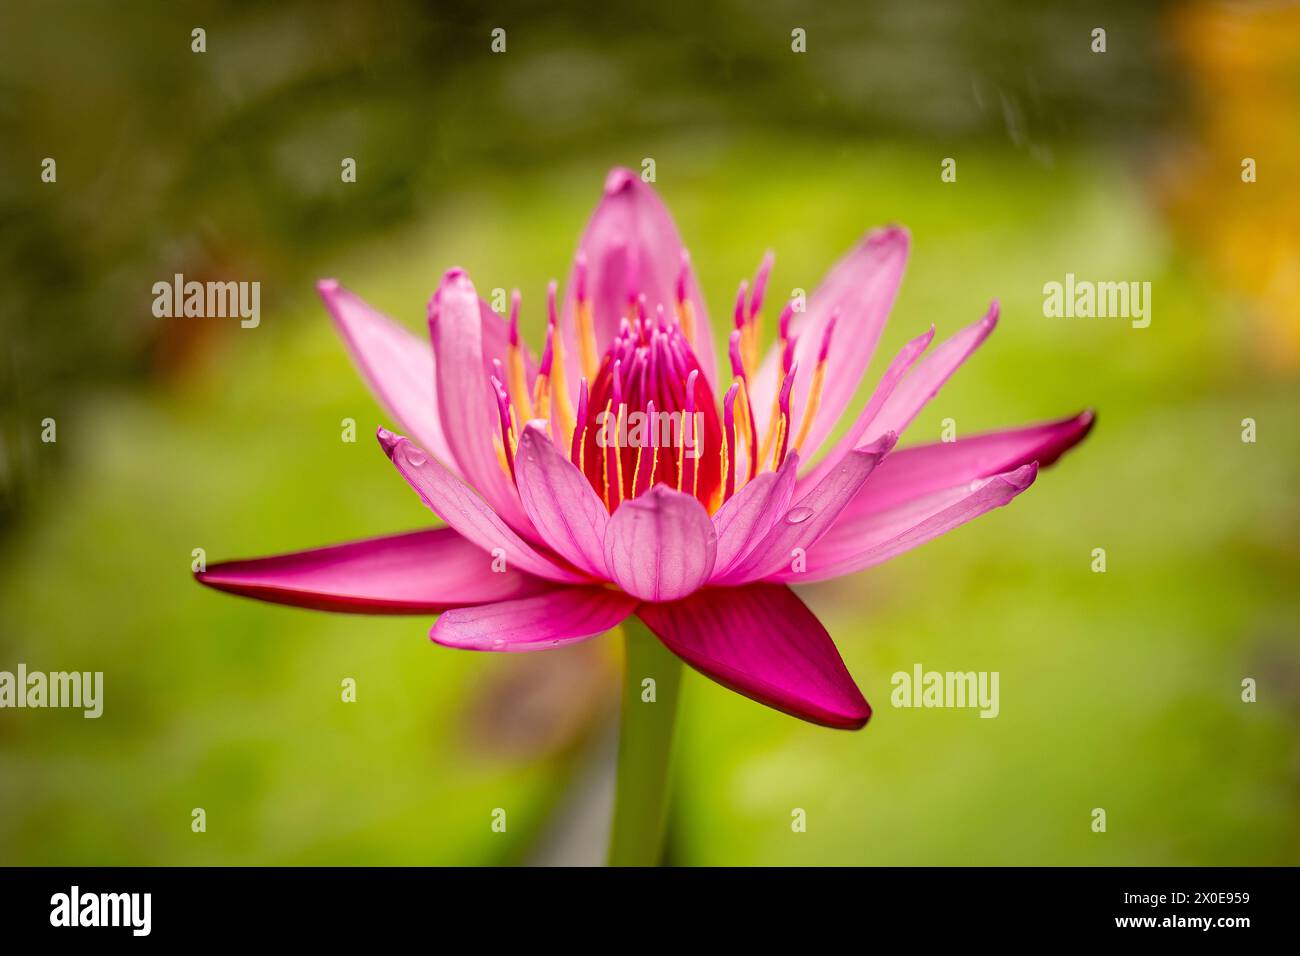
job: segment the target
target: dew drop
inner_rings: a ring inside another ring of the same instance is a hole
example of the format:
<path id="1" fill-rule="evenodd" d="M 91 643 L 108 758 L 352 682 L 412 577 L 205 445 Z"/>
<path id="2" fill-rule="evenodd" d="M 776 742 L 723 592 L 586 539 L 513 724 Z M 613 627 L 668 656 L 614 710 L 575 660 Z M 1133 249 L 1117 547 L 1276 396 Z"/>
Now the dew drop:
<path id="1" fill-rule="evenodd" d="M 425 454 L 420 450 L 412 446 L 408 446 L 405 450 L 405 456 L 408 463 L 415 467 L 422 466 L 427 460 Z"/>
<path id="2" fill-rule="evenodd" d="M 786 522 L 790 524 L 800 524 L 808 520 L 814 514 L 813 509 L 806 507 L 797 507 L 790 510 L 785 517 Z"/>

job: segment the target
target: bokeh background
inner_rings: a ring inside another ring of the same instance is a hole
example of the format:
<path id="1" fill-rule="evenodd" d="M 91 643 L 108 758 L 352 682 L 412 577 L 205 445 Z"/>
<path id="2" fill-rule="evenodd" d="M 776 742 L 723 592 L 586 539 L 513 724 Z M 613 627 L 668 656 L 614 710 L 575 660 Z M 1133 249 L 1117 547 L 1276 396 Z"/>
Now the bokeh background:
<path id="1" fill-rule="evenodd" d="M 427 619 L 335 616 L 256 604 L 201 589 L 189 577 L 194 547 L 215 559 L 276 552 L 430 524 L 431 520 L 368 436 L 385 418 L 361 384 L 312 289 L 329 274 L 416 329 L 441 271 L 464 265 L 481 289 L 520 286 L 535 342 L 545 281 L 562 276 L 608 167 L 652 158 L 717 318 L 768 246 L 778 253 L 773 289 L 808 288 L 866 228 L 893 220 L 912 228 L 914 252 L 881 355 L 934 322 L 943 337 L 1003 300 L 999 330 L 919 418 L 904 441 L 935 441 L 946 417 L 963 433 L 1097 408 L 1095 433 L 1013 505 L 873 571 L 806 591 L 877 713 L 862 733 L 825 731 L 763 708 L 689 673 L 684 689 L 667 858 L 678 864 L 1300 864 L 1299 387 L 1300 341 L 1300 12 L 1294 4 L 799 3 L 764 0 L 702 4 L 279 3 L 59 2 L 6 4 L 0 18 L 0 669 L 103 670 L 106 711 L 98 721 L 74 711 L 0 711 L 0 864 L 469 864 L 599 861 L 606 823 L 619 667 L 616 639 L 533 656 L 475 655 L 431 646 Z M 929 670 L 999 670 L 1002 715 L 889 707 L 890 675 L 920 662 Z M 151 285 L 172 276 L 261 281 L 263 322 L 153 318 Z M 1042 285 L 1065 276 L 1153 283 L 1153 323 L 1043 318 Z M 340 182 L 341 158 L 357 159 L 357 183 Z M 57 158 L 57 183 L 40 182 L 42 158 Z M 942 158 L 957 159 L 957 183 L 939 181 Z M 190 52 L 192 28 L 207 30 L 207 53 Z M 342 678 L 357 680 L 357 703 L 340 702 Z M 1092 808 L 1107 809 L 1107 833 L 1091 832 Z M 507 30 L 507 52 L 489 52 L 494 27 Z M 43 418 L 57 420 L 57 444 L 40 441 Z M 1258 681 L 1258 702 L 1242 703 L 1242 678 Z M 190 832 L 193 807 L 207 810 L 207 832 Z M 807 53 L 791 52 L 792 28 L 807 30 Z M 1242 183 L 1242 158 L 1257 160 L 1258 182 Z M 1107 29 L 1107 52 L 1091 52 L 1093 27 Z M 807 833 L 791 832 L 792 808 L 807 811 Z M 495 807 L 508 810 L 507 833 L 490 830 Z M 356 419 L 358 442 L 341 441 L 342 419 Z M 1107 549 L 1107 573 L 1090 570 L 1095 547 Z M 1242 419 L 1257 421 L 1257 442 L 1242 442 Z"/>

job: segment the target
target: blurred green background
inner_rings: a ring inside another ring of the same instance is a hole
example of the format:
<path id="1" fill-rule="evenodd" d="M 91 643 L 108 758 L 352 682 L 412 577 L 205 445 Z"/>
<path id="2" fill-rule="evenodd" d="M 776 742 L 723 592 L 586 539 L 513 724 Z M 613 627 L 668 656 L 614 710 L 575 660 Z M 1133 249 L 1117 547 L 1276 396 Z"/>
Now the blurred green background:
<path id="1" fill-rule="evenodd" d="M 384 3 L 6 5 L 0 39 L 0 399 L 0 670 L 103 670 L 106 708 L 98 721 L 74 711 L 0 710 L 0 864 L 474 864 L 600 860 L 618 681 L 618 643 L 609 637 L 549 654 L 494 657 L 430 645 L 427 619 L 336 616 L 257 604 L 203 590 L 189 578 L 194 547 L 215 559 L 276 552 L 426 525 L 432 521 L 368 436 L 385 418 L 356 375 L 311 287 L 328 274 L 418 330 L 439 274 L 463 265 L 482 289 L 519 286 L 535 344 L 545 281 L 562 277 L 608 167 L 652 159 L 718 322 L 767 247 L 776 249 L 775 295 L 807 287 L 870 226 L 898 220 L 913 230 L 913 256 L 880 356 L 935 322 L 943 337 L 1003 300 L 999 330 L 916 421 L 904 441 L 935 441 L 945 417 L 963 434 L 1097 408 L 1095 433 L 1016 503 L 876 570 L 805 591 L 877 713 L 862 733 L 828 731 L 779 715 L 689 673 L 683 692 L 668 859 L 679 864 L 1300 864 L 1300 517 L 1298 217 L 1300 58 L 1296 6 L 1107 5 L 1053 12 L 1022 3 L 820 5 L 768 2 L 646 7 Z M 262 322 L 153 318 L 151 285 L 174 274 L 262 281 Z M 1042 286 L 1067 274 L 1153 283 L 1153 323 L 1043 318 Z M 890 676 L 919 662 L 931 670 L 999 670 L 1002 714 L 890 708 Z M 1241 183 L 1241 157 L 1258 159 L 1259 182 Z M 357 159 L 357 183 L 339 182 L 341 158 Z M 507 53 L 489 53 L 492 28 L 507 29 Z M 942 158 L 957 158 L 957 183 L 939 181 Z M 58 182 L 40 182 L 42 158 L 57 158 Z M 807 30 L 808 53 L 790 51 L 792 28 Z M 1258 703 L 1241 702 L 1242 678 L 1258 681 Z M 207 30 L 207 53 L 190 52 L 192 28 Z M 57 444 L 40 442 L 43 418 L 57 420 Z M 1092 808 L 1107 809 L 1107 833 L 1091 832 Z M 345 677 L 357 680 L 357 703 L 339 701 Z M 207 832 L 190 831 L 193 807 L 207 810 Z M 1107 549 L 1107 573 L 1090 571 L 1095 547 Z M 1242 419 L 1257 420 L 1258 442 L 1241 441 Z M 1107 52 L 1089 49 L 1096 26 L 1107 28 Z M 342 419 L 356 419 L 358 442 L 341 441 Z M 791 832 L 794 807 L 807 811 L 807 833 Z M 493 809 L 508 811 L 507 833 L 491 831 Z"/>

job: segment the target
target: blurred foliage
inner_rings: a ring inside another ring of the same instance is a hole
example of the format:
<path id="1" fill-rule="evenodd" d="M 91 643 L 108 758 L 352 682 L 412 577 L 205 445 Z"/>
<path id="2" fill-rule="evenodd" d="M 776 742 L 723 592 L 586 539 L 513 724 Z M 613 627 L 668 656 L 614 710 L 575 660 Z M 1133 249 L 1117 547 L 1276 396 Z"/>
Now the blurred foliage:
<path id="1" fill-rule="evenodd" d="M 331 275 L 417 329 L 438 273 L 462 264 L 481 288 L 520 286 L 535 344 L 545 281 L 562 275 L 607 167 L 652 156 L 717 318 L 767 246 L 778 251 L 774 290 L 807 287 L 870 225 L 901 220 L 914 231 L 914 257 L 870 382 L 896 346 L 934 321 L 942 337 L 1003 300 L 1000 329 L 923 414 L 904 440 L 931 441 L 949 416 L 962 434 L 1097 407 L 1098 429 L 1013 506 L 869 573 L 807 591 L 877 712 L 863 733 L 830 732 L 783 717 L 690 674 L 685 685 L 670 856 L 681 863 L 1295 863 L 1300 855 L 1300 650 L 1296 645 L 1300 442 L 1290 426 L 1300 389 L 1290 374 L 1261 375 L 1240 286 L 1202 263 L 1215 254 L 1152 187 L 1149 164 L 1203 135 L 1205 116 L 1184 113 L 1161 6 L 1132 4 L 1050 12 L 1032 4 L 723 5 L 496 9 L 385 4 L 6 6 L 0 38 L 0 161 L 3 490 L 10 529 L 0 556 L 0 668 L 104 670 L 105 716 L 92 722 L 71 711 L 0 712 L 0 863 L 484 863 L 530 861 L 612 721 L 618 662 L 613 640 L 523 657 L 467 654 L 430 645 L 427 620 L 334 616 L 257 604 L 199 589 L 188 576 L 192 548 L 218 560 L 419 527 L 432 519 L 366 436 L 382 420 L 310 290 L 313 277 Z M 262 325 L 152 318 L 150 285 L 173 274 L 262 280 Z M 889 676 L 913 665 L 1002 672 L 1002 715 L 891 709 Z M 1042 318 L 1041 285 L 1066 274 L 1153 281 L 1153 324 Z M 509 53 L 488 55 L 488 30 L 507 27 Z M 1105 23 L 1109 53 L 1088 53 L 1088 30 Z M 959 156 L 958 183 L 939 183 L 939 158 Z M 39 160 L 59 157 L 59 183 L 40 184 Z M 58 445 L 40 444 L 38 421 L 58 418 Z M 788 52 L 793 25 L 808 29 L 809 54 Z M 338 182 L 341 157 L 358 158 L 358 183 Z M 188 52 L 194 25 L 208 29 L 208 54 Z M 1259 680 L 1259 703 L 1239 702 L 1243 676 Z M 207 809 L 208 833 L 190 833 L 190 808 Z M 339 682 L 357 679 L 358 703 L 339 703 Z M 1109 810 L 1107 834 L 1088 829 L 1095 806 Z M 1096 546 L 1108 548 L 1108 573 L 1088 570 Z M 808 811 L 808 833 L 791 833 L 791 808 Z M 1258 444 L 1238 437 L 1246 416 L 1259 421 Z M 495 807 L 508 810 L 508 832 L 490 832 Z M 358 443 L 339 441 L 347 417 L 358 422 Z"/>
<path id="2" fill-rule="evenodd" d="M 713 4 L 576 4 L 313 0 L 271 4 L 129 2 L 106 4 L 56 0 L 5 6 L 0 39 L 0 254 L 0 329 L 7 347 L 0 373 L 0 522 L 11 519 L 41 466 L 29 422 L 66 411 L 80 393 L 111 381 L 173 374 L 203 339 L 172 336 L 149 312 L 151 283 L 180 272 L 193 279 L 257 278 L 268 310 L 281 305 L 310 279 L 319 255 L 401 222 L 426 217 L 435 202 L 474 190 L 484 174 L 508 175 L 522 183 L 558 164 L 586 164 L 611 147 L 628 163 L 689 142 L 691 166 L 748 129 L 779 131 L 784 142 L 813 137 L 831 151 L 841 136 L 919 137 L 948 153 L 968 140 L 1008 140 L 1048 165 L 1059 143 L 1142 140 L 1169 115 L 1158 7 L 1114 2 L 1097 9 L 1055 10 L 1025 3 L 805 4 L 770 0 Z M 1105 57 L 1089 52 L 1089 29 L 1104 20 L 1113 39 Z M 358 160 L 357 183 L 340 183 L 342 157 Z M 58 183 L 40 182 L 42 158 L 57 159 Z M 790 32 L 806 29 L 809 53 L 791 53 Z M 507 53 L 490 53 L 490 31 L 507 30 Z M 207 53 L 191 53 L 192 28 L 207 30 Z M 761 175 L 768 160 L 760 158 L 737 176 Z"/>

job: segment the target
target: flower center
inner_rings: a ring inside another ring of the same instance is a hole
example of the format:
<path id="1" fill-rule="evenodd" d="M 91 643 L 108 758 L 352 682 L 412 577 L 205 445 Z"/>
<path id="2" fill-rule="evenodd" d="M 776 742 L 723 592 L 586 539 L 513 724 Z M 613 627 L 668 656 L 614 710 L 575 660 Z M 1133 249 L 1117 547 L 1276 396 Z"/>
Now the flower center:
<path id="1" fill-rule="evenodd" d="M 799 433 L 791 437 L 791 389 L 797 369 L 789 326 L 794 307 L 786 305 L 778 324 L 782 379 L 778 394 L 772 399 L 767 429 L 760 435 L 750 396 L 750 378 L 756 370 L 761 323 L 761 300 L 771 260 L 766 257 L 747 301 L 748 282 L 740 284 L 729 348 L 732 378 L 719 411 L 713 392 L 690 343 L 696 327 L 692 304 L 685 294 L 690 260 L 684 253 L 675 304 L 670 312 L 657 303 L 651 312 L 644 295 L 631 295 L 613 341 L 598 362 L 591 303 L 585 293 L 585 263 L 580 253 L 578 261 L 575 316 L 581 376 L 576 411 L 567 387 L 554 280 L 548 286 L 548 327 L 541 361 L 530 390 L 525 353 L 518 334 L 519 293 L 512 294 L 506 364 L 496 361 L 491 383 L 496 394 L 501 432 L 498 446 L 502 467 L 514 478 L 514 455 L 522 425 L 533 418 L 547 419 L 549 436 L 566 452 L 610 510 L 660 484 L 694 496 L 711 514 L 760 471 L 779 469 L 789 451 L 801 445 L 816 414 L 835 317 L 826 329 Z"/>

